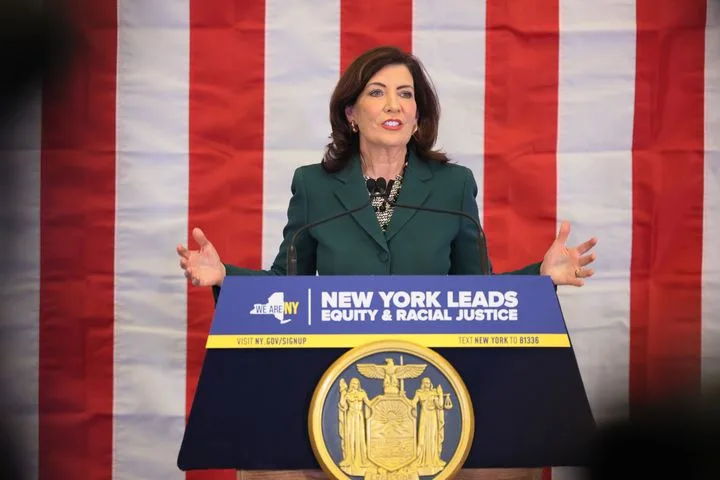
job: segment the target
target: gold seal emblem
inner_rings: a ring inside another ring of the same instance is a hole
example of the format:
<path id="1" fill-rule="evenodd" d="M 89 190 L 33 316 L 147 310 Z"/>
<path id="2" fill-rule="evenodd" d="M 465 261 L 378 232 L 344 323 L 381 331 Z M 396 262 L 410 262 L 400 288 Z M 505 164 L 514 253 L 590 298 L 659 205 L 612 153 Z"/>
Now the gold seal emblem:
<path id="1" fill-rule="evenodd" d="M 310 439 L 315 456 L 323 469 L 331 478 L 347 480 L 351 477 L 369 480 L 419 480 L 419 476 L 440 480 L 454 477 L 467 457 L 474 434 L 474 417 L 471 401 L 465 385 L 456 371 L 442 356 L 424 346 L 402 341 L 380 341 L 354 348 L 335 361 L 322 377 L 313 395 L 308 419 Z"/>

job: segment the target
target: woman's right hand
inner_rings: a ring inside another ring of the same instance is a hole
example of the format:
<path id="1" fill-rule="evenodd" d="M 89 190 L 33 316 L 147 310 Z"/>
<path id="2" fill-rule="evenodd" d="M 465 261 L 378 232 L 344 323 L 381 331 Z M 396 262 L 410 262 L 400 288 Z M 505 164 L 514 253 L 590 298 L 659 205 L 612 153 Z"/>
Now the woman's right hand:
<path id="1" fill-rule="evenodd" d="M 201 229 L 195 227 L 192 232 L 192 236 L 199 246 L 200 250 L 191 250 L 181 245 L 177 245 L 177 251 L 180 258 L 180 266 L 184 271 L 186 276 L 194 286 L 220 286 L 225 278 L 226 272 L 225 267 L 213 245 L 205 236 Z"/>

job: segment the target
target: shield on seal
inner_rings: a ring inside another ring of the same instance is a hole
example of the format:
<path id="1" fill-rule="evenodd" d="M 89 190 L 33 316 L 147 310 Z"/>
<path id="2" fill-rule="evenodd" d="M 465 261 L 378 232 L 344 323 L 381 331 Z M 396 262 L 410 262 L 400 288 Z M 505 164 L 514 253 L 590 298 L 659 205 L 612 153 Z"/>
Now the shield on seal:
<path id="1" fill-rule="evenodd" d="M 371 412 L 367 420 L 367 456 L 375 464 L 390 472 L 400 469 L 410 464 L 416 457 L 416 412 L 411 403 L 404 395 L 380 395 L 371 400 Z"/>

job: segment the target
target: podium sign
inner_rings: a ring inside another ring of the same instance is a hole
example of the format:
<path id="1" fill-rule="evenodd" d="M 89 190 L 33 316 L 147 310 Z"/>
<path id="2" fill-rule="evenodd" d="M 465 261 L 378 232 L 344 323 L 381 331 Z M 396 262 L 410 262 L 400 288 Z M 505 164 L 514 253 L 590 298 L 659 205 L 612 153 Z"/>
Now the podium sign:
<path id="1" fill-rule="evenodd" d="M 431 478 L 444 478 L 440 465 L 461 463 L 466 468 L 528 468 L 552 465 L 573 466 L 585 465 L 588 442 L 592 441 L 595 426 L 555 290 L 548 277 L 497 275 L 493 276 L 232 276 L 225 279 L 207 341 L 206 354 L 179 454 L 178 465 L 182 470 L 211 469 L 261 470 L 328 469 L 327 462 L 338 463 L 330 470 L 362 473 L 359 478 L 385 474 L 384 467 L 402 468 L 401 476 L 437 474 Z M 424 459 L 412 459 L 413 446 L 423 441 L 413 425 L 425 425 L 432 436 L 464 450 L 460 456 L 437 447 Z M 403 408 L 418 408 L 442 397 L 433 404 L 446 413 L 441 423 L 421 423 L 421 410 L 405 415 Z M 368 442 L 357 444 L 349 461 L 343 431 L 356 432 L 361 424 Z M 337 419 L 347 416 L 353 399 L 360 401 L 352 421 Z M 378 350 L 375 345 L 394 345 L 392 350 Z M 400 420 L 380 415 L 383 408 Z M 396 368 L 407 361 L 415 367 Z M 325 425 L 322 416 L 334 417 Z M 390 437 L 383 432 L 392 426 Z"/>
<path id="2" fill-rule="evenodd" d="M 234 293 L 220 297 L 207 344 L 207 348 L 331 348 L 354 347 L 379 339 L 406 340 L 430 347 L 571 347 L 552 282 L 548 279 L 531 276 L 456 276 L 296 277 L 255 277 L 251 280 L 241 277 L 229 277 L 226 286 Z"/>

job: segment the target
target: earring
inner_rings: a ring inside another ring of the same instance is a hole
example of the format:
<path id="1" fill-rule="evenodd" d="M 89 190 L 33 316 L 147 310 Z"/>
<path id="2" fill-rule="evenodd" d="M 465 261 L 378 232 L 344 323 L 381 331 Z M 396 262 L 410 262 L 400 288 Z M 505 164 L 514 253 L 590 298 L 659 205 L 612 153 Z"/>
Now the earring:
<path id="1" fill-rule="evenodd" d="M 352 119 L 350 122 L 350 125 L 353 132 L 358 132 L 358 128 L 356 124 Z"/>
<path id="2" fill-rule="evenodd" d="M 413 136 L 416 132 L 417 134 L 418 129 L 418 125 L 416 123 L 414 127 Z"/>

